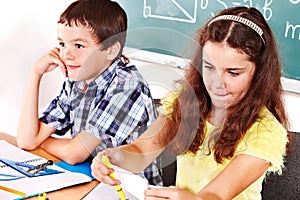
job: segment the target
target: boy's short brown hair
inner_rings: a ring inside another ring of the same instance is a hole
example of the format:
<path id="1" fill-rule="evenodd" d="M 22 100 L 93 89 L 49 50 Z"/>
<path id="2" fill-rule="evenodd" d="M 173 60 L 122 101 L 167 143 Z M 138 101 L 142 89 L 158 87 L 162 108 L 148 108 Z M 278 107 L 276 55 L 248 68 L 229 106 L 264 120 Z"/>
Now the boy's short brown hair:
<path id="1" fill-rule="evenodd" d="M 58 23 L 65 24 L 69 26 L 81 24 L 90 27 L 92 33 L 95 39 L 96 43 L 102 44 L 101 45 L 102 50 L 105 50 L 113 44 L 118 41 L 120 43 L 121 47 L 119 54 L 121 54 L 126 41 L 127 21 L 127 16 L 125 12 L 121 6 L 116 2 L 109 0 L 77 0 L 68 6 L 68 7 L 60 16 Z"/>

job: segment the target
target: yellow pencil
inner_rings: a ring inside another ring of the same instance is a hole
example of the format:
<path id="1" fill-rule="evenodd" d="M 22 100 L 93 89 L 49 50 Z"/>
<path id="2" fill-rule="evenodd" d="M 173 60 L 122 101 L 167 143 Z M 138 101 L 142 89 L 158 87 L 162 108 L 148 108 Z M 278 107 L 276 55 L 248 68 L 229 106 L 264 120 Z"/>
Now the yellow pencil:
<path id="1" fill-rule="evenodd" d="M 120 186 L 118 185 L 116 186 L 114 186 L 120 198 L 120 200 L 126 200 L 126 198 L 124 192 Z M 105 155 L 103 155 L 102 158 L 102 162 L 109 168 L 111 168 L 110 161 L 109 163 L 109 158 Z M 114 173 L 111 173 L 110 176 L 114 179 L 116 179 L 116 177 Z"/>
<path id="2" fill-rule="evenodd" d="M 39 193 L 38 196 L 38 200 L 47 200 L 48 199 L 46 193 Z"/>
<path id="3" fill-rule="evenodd" d="M 16 194 L 20 196 L 26 196 L 26 193 L 15 190 L 11 188 L 10 188 L 0 185 L 0 189 L 8 192 Z"/>

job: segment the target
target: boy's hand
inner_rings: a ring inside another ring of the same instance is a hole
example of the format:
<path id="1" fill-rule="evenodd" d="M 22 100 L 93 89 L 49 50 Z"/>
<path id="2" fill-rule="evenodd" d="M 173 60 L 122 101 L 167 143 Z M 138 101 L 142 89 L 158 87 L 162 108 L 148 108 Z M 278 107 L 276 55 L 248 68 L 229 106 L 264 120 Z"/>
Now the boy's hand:
<path id="1" fill-rule="evenodd" d="M 60 66 L 61 69 L 65 77 L 67 77 L 67 71 L 66 67 L 64 63 L 61 59 L 59 55 L 59 48 L 55 47 L 37 61 L 33 67 L 33 72 L 37 74 L 42 75 L 53 70 L 57 67 Z"/>

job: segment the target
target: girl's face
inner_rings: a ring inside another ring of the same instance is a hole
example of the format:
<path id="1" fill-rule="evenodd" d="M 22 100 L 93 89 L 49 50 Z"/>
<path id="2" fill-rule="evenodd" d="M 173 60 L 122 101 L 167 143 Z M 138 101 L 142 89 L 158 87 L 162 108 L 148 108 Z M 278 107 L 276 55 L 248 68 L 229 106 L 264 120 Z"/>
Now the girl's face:
<path id="1" fill-rule="evenodd" d="M 96 42 L 92 37 L 91 32 L 89 28 L 80 24 L 76 25 L 69 26 L 65 24 L 58 23 L 58 38 L 60 49 L 60 57 L 65 64 L 68 72 L 68 75 L 72 80 L 79 81 L 85 80 L 88 84 L 90 82 L 97 76 L 107 67 L 111 64 L 111 61 L 107 59 L 107 50 L 100 51 L 99 46 Z"/>
<path id="2" fill-rule="evenodd" d="M 218 43 L 208 42 L 204 45 L 203 52 L 203 78 L 205 86 L 210 96 L 213 105 L 215 109 L 225 109 L 229 107 L 238 103 L 244 97 L 248 90 L 250 86 L 251 82 L 255 69 L 255 63 L 248 61 L 248 55 L 241 52 L 236 49 L 230 47 L 224 43 Z"/>

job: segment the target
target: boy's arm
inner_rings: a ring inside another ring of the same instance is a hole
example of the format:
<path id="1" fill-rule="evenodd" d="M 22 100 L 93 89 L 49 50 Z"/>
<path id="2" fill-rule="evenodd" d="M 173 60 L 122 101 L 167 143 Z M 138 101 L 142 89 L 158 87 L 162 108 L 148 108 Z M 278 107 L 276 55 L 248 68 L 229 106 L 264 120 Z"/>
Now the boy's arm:
<path id="1" fill-rule="evenodd" d="M 30 150 L 34 149 L 48 137 L 55 129 L 43 123 L 39 122 L 38 117 L 38 109 L 39 89 L 40 81 L 43 76 L 35 73 L 31 73 L 25 95 L 25 98 L 21 112 L 17 134 L 17 142 L 19 147 L 25 149 Z"/>
<path id="2" fill-rule="evenodd" d="M 38 146 L 55 131 L 55 129 L 39 121 L 38 116 L 39 91 L 40 87 L 40 82 L 44 74 L 51 71 L 57 67 L 61 65 L 64 69 L 64 63 L 59 58 L 59 48 L 55 48 L 50 51 L 44 56 L 36 62 L 36 64 L 32 67 L 29 78 L 22 109 L 21 112 L 17 134 L 17 143 L 19 147 L 25 149 L 30 150 L 34 149 Z"/>
<path id="3" fill-rule="evenodd" d="M 100 139 L 96 137 L 85 131 L 81 131 L 76 137 L 72 139 L 63 138 L 56 138 L 50 137 L 44 141 L 41 145 L 41 147 L 49 153 L 72 165 L 75 164 L 82 162 L 88 158 L 89 156 L 93 151 L 100 143 Z"/>
<path id="4" fill-rule="evenodd" d="M 49 138 L 40 146 L 46 150 L 46 151 L 56 156 L 70 164 L 75 164 L 84 161 L 94 150 L 99 144 L 104 143 L 108 146 L 112 145 L 110 141 L 115 140 L 120 144 L 136 129 L 137 125 L 140 121 L 145 121 L 142 117 L 145 109 L 140 91 L 131 89 L 116 93 L 109 99 L 96 107 L 97 112 L 90 112 L 94 115 L 89 116 L 89 121 L 94 121 L 97 129 L 96 133 L 100 134 L 94 136 L 89 133 L 88 127 L 86 127 L 85 131 L 81 131 L 74 139 Z M 115 131 L 110 134 L 106 133 L 108 130 Z M 116 123 L 120 130 L 114 129 Z M 131 100 L 131 96 L 137 97 L 133 100 Z M 111 121 L 107 119 L 112 119 Z M 136 110 L 129 110 L 134 109 Z"/>

